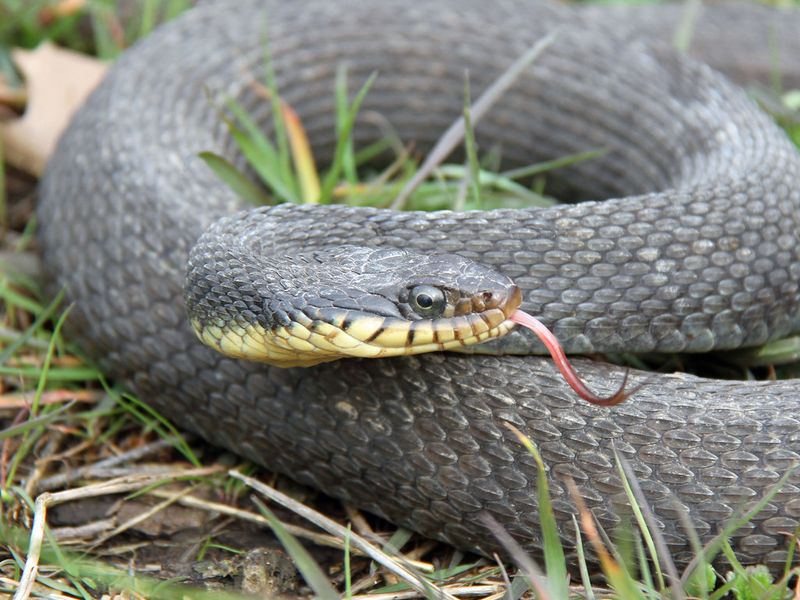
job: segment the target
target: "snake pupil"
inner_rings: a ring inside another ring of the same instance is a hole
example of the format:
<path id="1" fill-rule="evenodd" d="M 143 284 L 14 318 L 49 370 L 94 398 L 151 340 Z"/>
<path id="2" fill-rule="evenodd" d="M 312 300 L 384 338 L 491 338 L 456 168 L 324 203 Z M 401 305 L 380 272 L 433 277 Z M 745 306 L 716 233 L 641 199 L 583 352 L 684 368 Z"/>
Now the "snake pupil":
<path id="1" fill-rule="evenodd" d="M 421 285 L 411 289 L 409 297 L 409 303 L 414 312 L 424 317 L 433 318 L 440 316 L 444 311 L 446 304 L 445 296 L 441 289 L 429 285 Z"/>

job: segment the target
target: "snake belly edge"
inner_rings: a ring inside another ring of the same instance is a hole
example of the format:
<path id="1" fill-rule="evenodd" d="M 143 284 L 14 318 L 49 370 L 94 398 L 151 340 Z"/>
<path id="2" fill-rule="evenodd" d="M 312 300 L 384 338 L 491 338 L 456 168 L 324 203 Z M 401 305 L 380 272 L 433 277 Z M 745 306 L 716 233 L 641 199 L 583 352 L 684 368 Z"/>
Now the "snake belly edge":
<path id="1" fill-rule="evenodd" d="M 678 514 L 684 509 L 705 539 L 736 511 L 754 502 L 800 458 L 799 382 L 714 381 L 681 374 L 658 376 L 620 407 L 599 410 L 575 398 L 547 359 L 533 356 L 472 356 L 444 353 L 376 360 L 342 360 L 306 369 L 281 369 L 223 357 L 198 343 L 185 315 L 182 292 L 189 250 L 211 223 L 244 207 L 196 156 L 209 149 L 241 162 L 210 98 L 235 97 L 269 129 L 269 108 L 252 86 L 261 77 L 265 29 L 281 93 L 303 119 L 317 157 L 329 156 L 335 139 L 333 93 L 337 65 L 347 63 L 352 90 L 374 71 L 380 73 L 365 101 L 356 141 L 376 139 L 375 114 L 387 118 L 403 138 L 426 150 L 460 112 L 466 68 L 475 95 L 538 39 L 558 27 L 556 39 L 477 127 L 482 148 L 500 143 L 505 166 L 526 164 L 599 147 L 608 151 L 604 156 L 557 171 L 550 182 L 568 196 L 609 200 L 539 209 L 469 213 L 400 213 L 371 209 L 282 206 L 248 212 L 257 251 L 270 253 L 340 244 L 399 247 L 423 253 L 455 253 L 500 270 L 522 289 L 524 309 L 543 320 L 571 352 L 632 351 L 695 352 L 754 345 L 797 331 L 800 312 L 800 156 L 781 130 L 736 86 L 708 67 L 652 40 L 669 35 L 681 17 L 675 6 L 617 12 L 533 2 L 432 1 L 359 0 L 288 2 L 209 2 L 161 28 L 124 54 L 70 125 L 48 167 L 40 195 L 40 239 L 52 289 L 67 288 L 72 335 L 103 369 L 186 430 L 401 525 L 466 549 L 489 553 L 497 547 L 476 520 L 488 511 L 529 550 L 540 548 L 534 463 L 504 424 L 511 423 L 535 440 L 550 470 L 556 515 L 569 548 L 573 507 L 562 480 L 570 475 L 605 528 L 615 525 L 624 495 L 614 462 L 613 445 L 633 466 L 676 560 L 685 562 L 689 552 Z M 787 74 L 797 73 L 799 13 L 736 5 L 703 12 L 693 44 L 734 75 L 749 73 L 764 31 L 772 31 Z M 786 535 L 800 524 L 800 477 L 796 473 L 761 513 L 732 539 L 740 560 L 778 565 L 786 558 Z M 594 391 L 612 391 L 622 377 L 620 368 L 579 360 L 575 364 Z M 745 51 L 719 49 L 728 33 Z M 514 331 L 508 338 L 525 347 L 528 339 Z M 633 386 L 649 374 L 632 373 Z"/>

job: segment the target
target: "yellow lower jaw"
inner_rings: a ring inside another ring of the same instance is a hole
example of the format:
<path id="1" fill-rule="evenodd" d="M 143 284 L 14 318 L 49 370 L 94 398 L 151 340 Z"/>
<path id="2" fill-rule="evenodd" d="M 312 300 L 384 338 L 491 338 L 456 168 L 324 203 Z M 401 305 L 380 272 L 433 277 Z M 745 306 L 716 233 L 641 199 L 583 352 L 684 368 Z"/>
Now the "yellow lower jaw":
<path id="1" fill-rule="evenodd" d="M 375 358 L 418 354 L 436 351 L 457 349 L 504 335 L 515 326 L 498 311 L 489 319 L 498 323 L 492 327 L 477 316 L 471 319 L 460 317 L 452 319 L 453 328 L 436 328 L 427 322 L 415 322 L 395 327 L 384 327 L 385 320 L 377 317 L 357 320 L 345 331 L 327 323 L 313 322 L 308 327 L 298 323 L 268 331 L 258 325 L 218 327 L 191 322 L 201 342 L 228 356 L 262 362 L 281 367 L 304 367 L 348 357 Z"/>

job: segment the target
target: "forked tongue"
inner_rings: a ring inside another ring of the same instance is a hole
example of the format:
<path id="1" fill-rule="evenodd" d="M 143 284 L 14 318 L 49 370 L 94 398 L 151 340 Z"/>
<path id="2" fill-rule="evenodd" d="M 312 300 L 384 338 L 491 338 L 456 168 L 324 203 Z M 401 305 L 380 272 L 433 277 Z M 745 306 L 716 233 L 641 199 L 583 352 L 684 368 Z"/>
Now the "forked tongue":
<path id="1" fill-rule="evenodd" d="M 642 387 L 640 385 L 630 391 L 625 390 L 628 378 L 628 370 L 626 369 L 621 385 L 615 393 L 606 397 L 600 397 L 593 393 L 580 378 L 568 359 L 562 347 L 552 332 L 542 323 L 538 319 L 518 309 L 511 315 L 510 320 L 531 330 L 543 343 L 553 359 L 555 364 L 570 387 L 583 399 L 592 404 L 602 406 L 613 406 L 621 403 Z"/>

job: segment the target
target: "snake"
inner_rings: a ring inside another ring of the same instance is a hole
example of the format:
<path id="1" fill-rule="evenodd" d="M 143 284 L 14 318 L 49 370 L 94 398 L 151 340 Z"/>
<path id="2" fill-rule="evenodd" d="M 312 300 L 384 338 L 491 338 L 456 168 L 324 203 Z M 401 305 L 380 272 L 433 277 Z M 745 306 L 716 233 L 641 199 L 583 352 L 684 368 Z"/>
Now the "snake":
<path id="1" fill-rule="evenodd" d="M 488 5 L 478 0 L 307 0 L 299 2 L 217 0 L 194 7 L 125 51 L 65 131 L 41 181 L 38 237 L 50 291 L 63 289 L 72 305 L 67 332 L 100 368 L 187 432 L 401 526 L 467 551 L 490 555 L 501 547 L 482 520 L 487 513 L 528 552 L 542 551 L 536 462 L 508 425 L 532 439 L 546 466 L 553 509 L 567 553 L 575 552 L 573 481 L 583 502 L 606 531 L 622 523 L 628 501 L 616 457 L 623 456 L 638 482 L 666 546 L 676 563 L 692 558 L 685 516 L 701 539 L 708 539 L 788 477 L 759 513 L 729 536 L 740 562 L 783 566 L 791 533 L 800 523 L 800 426 L 798 381 L 726 381 L 679 373 L 628 372 L 634 395 L 612 409 L 588 405 L 568 389 L 537 341 L 508 322 L 518 306 L 550 327 L 568 353 L 698 353 L 760 345 L 800 330 L 800 155 L 787 136 L 738 83 L 780 73 L 786 86 L 798 81 L 798 11 L 739 4 L 706 7 L 687 22 L 685 7 L 669 5 L 621 9 L 503 0 Z M 476 95 L 546 35 L 553 39 L 475 126 L 480 150 L 495 149 L 507 169 L 599 149 L 596 157 L 555 170 L 547 176 L 547 190 L 568 202 L 548 207 L 426 212 L 346 205 L 247 206 L 198 156 L 212 151 L 247 169 L 223 115 L 232 98 L 271 136 L 276 124 L 263 86 L 267 59 L 282 100 L 299 115 L 320 165 L 333 162 L 337 138 L 335 84 L 343 65 L 351 95 L 375 72 L 352 134 L 357 149 L 384 137 L 389 126 L 423 155 L 463 110 L 465 77 Z M 573 363 L 592 390 L 613 393 L 625 369 L 578 356 Z M 690 31 L 687 55 L 672 42 L 675 31 Z"/>

